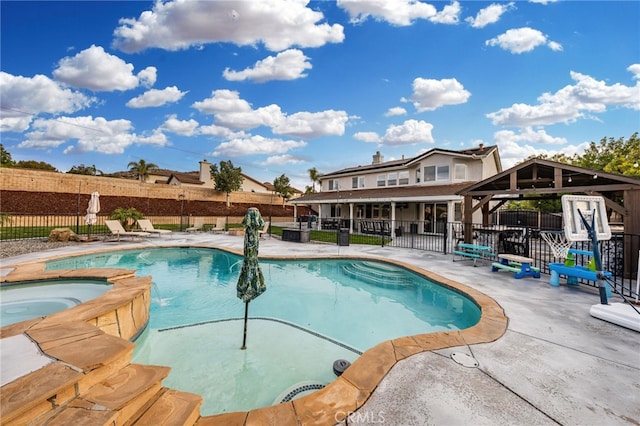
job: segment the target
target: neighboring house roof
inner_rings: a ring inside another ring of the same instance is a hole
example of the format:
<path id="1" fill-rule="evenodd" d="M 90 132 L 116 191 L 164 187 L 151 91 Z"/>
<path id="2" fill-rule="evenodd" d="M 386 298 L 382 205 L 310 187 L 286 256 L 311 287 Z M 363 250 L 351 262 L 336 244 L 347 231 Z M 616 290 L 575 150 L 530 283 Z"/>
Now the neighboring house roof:
<path id="1" fill-rule="evenodd" d="M 443 154 L 451 156 L 471 157 L 472 158 L 485 157 L 491 155 L 498 155 L 497 146 L 486 146 L 482 145 L 477 147 L 460 150 L 451 150 L 439 148 L 433 148 L 415 157 L 388 161 L 374 164 L 362 165 L 343 169 L 321 175 L 321 178 L 325 179 L 329 177 L 381 170 L 391 168 L 406 167 L 410 167 L 414 164 L 430 156 L 437 154 Z M 498 158 L 498 166 L 501 171 L 500 162 Z"/>
<path id="2" fill-rule="evenodd" d="M 183 184 L 202 185 L 205 183 L 200 180 L 199 172 L 193 172 L 185 173 L 173 172 L 167 181 L 168 184 L 172 184 L 172 182 L 177 181 Z"/>
<path id="3" fill-rule="evenodd" d="M 390 187 L 352 190 L 336 191 L 326 191 L 306 194 L 299 198 L 289 201 L 293 204 L 319 204 L 328 203 L 369 202 L 410 201 L 419 202 L 422 197 L 425 201 L 432 200 L 436 197 L 441 196 L 445 199 L 450 199 L 452 194 L 455 194 L 460 191 L 469 186 L 469 182 L 459 183 L 441 185 L 417 185 L 398 187 Z"/>

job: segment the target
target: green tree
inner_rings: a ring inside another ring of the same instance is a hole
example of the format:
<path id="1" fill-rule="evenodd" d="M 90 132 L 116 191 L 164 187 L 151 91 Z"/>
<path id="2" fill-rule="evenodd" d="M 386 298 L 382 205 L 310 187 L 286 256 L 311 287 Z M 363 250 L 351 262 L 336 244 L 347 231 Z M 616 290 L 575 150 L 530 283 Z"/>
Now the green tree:
<path id="1" fill-rule="evenodd" d="M 640 139 L 637 131 L 626 140 L 622 137 L 618 139 L 604 137 L 597 143 L 592 141 L 582 154 L 575 154 L 570 157 L 561 153 L 554 154 L 553 156 L 543 155 L 537 155 L 528 158 L 541 158 L 595 170 L 601 170 L 610 173 L 633 177 L 640 177 Z"/>
<path id="2" fill-rule="evenodd" d="M 4 144 L 0 144 L 0 166 L 3 167 L 13 167 L 15 164 L 10 153 L 6 151 L 3 145 Z"/>
<path id="3" fill-rule="evenodd" d="M 283 198 L 283 207 L 286 201 L 291 198 L 294 192 L 293 188 L 290 185 L 290 179 L 283 174 L 279 177 L 274 179 L 273 185 L 274 187 L 274 191 L 278 194 Z"/>
<path id="4" fill-rule="evenodd" d="M 86 166 L 83 164 L 79 164 L 81 165 L 74 165 L 67 173 L 71 174 L 92 175 L 92 176 L 103 175 L 102 171 L 97 169 L 95 165 L 90 166 Z"/>
<path id="5" fill-rule="evenodd" d="M 109 217 L 113 220 L 118 220 L 127 231 L 131 230 L 133 226 L 138 219 L 143 219 L 144 215 L 133 207 L 129 208 L 123 208 L 119 207 L 114 210 Z"/>
<path id="6" fill-rule="evenodd" d="M 232 162 L 230 161 L 220 161 L 219 168 L 216 164 L 211 165 L 211 176 L 214 181 L 216 191 L 225 192 L 226 194 L 226 199 L 227 207 L 230 207 L 230 193 L 241 189 L 243 180 L 241 167 L 234 167 Z"/>
<path id="7" fill-rule="evenodd" d="M 148 163 L 142 159 L 137 162 L 132 161 L 128 165 L 129 170 L 135 174 L 137 179 L 141 181 L 141 182 L 145 182 L 149 175 L 151 171 L 156 170 L 160 167 L 153 163 Z"/>
<path id="8" fill-rule="evenodd" d="M 573 164 L 579 166 L 596 170 L 602 170 L 606 172 L 611 173 L 634 177 L 640 177 L 640 139 L 637 132 L 625 141 L 622 137 L 617 140 L 611 137 L 607 138 L 602 138 L 599 143 L 591 142 L 589 146 L 581 156 L 577 157 Z"/>
<path id="9" fill-rule="evenodd" d="M 22 160 L 15 163 L 14 167 L 19 168 L 30 169 L 50 171 L 57 172 L 58 170 L 52 165 L 43 161 L 27 160 Z"/>
<path id="10" fill-rule="evenodd" d="M 315 187 L 316 183 L 320 183 L 320 179 L 321 175 L 320 174 L 315 167 L 308 169 L 309 176 L 311 181 L 312 181 L 312 191 L 310 192 L 316 192 L 316 191 Z"/>

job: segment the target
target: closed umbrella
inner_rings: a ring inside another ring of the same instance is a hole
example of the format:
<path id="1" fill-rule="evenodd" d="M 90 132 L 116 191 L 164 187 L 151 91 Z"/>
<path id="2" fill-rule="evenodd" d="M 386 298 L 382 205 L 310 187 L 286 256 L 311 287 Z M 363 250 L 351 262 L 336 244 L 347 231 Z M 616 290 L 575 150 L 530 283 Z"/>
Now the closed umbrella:
<path id="1" fill-rule="evenodd" d="M 246 349 L 246 340 L 249 302 L 257 297 L 265 291 L 266 287 L 263 275 L 258 262 L 259 236 L 259 230 L 263 228 L 264 222 L 257 208 L 252 207 L 248 209 L 242 222 L 245 230 L 244 243 L 244 259 L 237 285 L 237 297 L 242 299 L 245 303 L 244 330 L 243 341 L 241 349 Z"/>
<path id="2" fill-rule="evenodd" d="M 99 213 L 100 209 L 99 193 L 94 191 L 91 195 L 87 210 L 87 213 L 85 217 L 85 221 L 88 226 L 88 239 L 90 239 L 90 234 L 91 226 L 97 224 L 97 214 Z"/>

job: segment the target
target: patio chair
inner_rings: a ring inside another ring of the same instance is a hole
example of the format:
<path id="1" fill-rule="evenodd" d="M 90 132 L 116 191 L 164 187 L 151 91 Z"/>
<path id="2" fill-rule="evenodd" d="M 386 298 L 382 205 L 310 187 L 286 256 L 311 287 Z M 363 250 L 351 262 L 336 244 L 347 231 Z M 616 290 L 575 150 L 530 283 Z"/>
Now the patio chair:
<path id="1" fill-rule="evenodd" d="M 108 228 L 112 236 L 116 236 L 119 242 L 121 236 L 129 236 L 133 238 L 136 237 L 147 237 L 151 235 L 149 232 L 137 231 L 126 231 L 118 220 L 105 220 L 105 224 Z"/>
<path id="2" fill-rule="evenodd" d="M 148 232 L 152 234 L 157 234 L 159 238 L 162 234 L 172 234 L 171 230 L 160 229 L 156 229 L 152 223 L 149 219 L 138 219 L 137 223 L 140 229 L 144 232 Z"/>
<path id="3" fill-rule="evenodd" d="M 193 225 L 187 228 L 186 229 L 187 232 L 194 232 L 201 231 L 204 225 L 204 219 L 199 217 L 196 217 Z"/>
<path id="4" fill-rule="evenodd" d="M 259 235 L 259 238 L 261 238 L 263 234 L 268 233 L 268 232 L 270 225 L 270 221 L 266 221 L 264 226 L 262 229 L 258 231 Z"/>
<path id="5" fill-rule="evenodd" d="M 213 232 L 225 232 L 226 224 L 226 220 L 224 217 L 220 217 L 216 219 L 216 222 L 214 226 L 211 230 Z"/>

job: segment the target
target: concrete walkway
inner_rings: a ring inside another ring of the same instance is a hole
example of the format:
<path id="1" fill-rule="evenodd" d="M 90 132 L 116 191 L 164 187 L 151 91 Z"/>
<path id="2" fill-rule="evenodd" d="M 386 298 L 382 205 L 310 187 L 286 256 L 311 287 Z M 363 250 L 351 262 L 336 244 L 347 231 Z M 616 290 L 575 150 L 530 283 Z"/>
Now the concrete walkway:
<path id="1" fill-rule="evenodd" d="M 573 425 L 640 425 L 640 333 L 590 317 L 589 307 L 600 302 L 596 289 L 588 287 L 549 287 L 547 276 L 517 280 L 507 271 L 492 273 L 489 266 L 473 267 L 470 262 L 452 262 L 452 256 L 416 250 L 361 245 L 342 247 L 331 244 L 282 242 L 278 239 L 266 237 L 260 244 L 260 254 L 293 256 L 350 255 L 393 259 L 419 266 L 476 289 L 495 299 L 504 309 L 509 320 L 508 330 L 504 336 L 493 343 L 451 348 L 414 355 L 396 364 L 361 409 L 351 414 L 343 424 L 434 425 L 518 425 L 554 424 Z M 102 242 L 88 243 L 1 260 L 3 269 L 10 264 L 103 249 L 144 246 L 203 244 L 242 251 L 243 237 L 205 233 L 190 234 L 175 233 L 172 237 L 154 237 L 137 242 Z M 622 301 L 615 296 L 612 302 Z"/>

